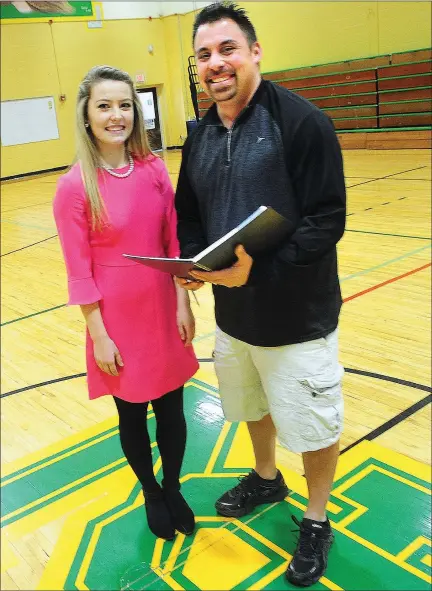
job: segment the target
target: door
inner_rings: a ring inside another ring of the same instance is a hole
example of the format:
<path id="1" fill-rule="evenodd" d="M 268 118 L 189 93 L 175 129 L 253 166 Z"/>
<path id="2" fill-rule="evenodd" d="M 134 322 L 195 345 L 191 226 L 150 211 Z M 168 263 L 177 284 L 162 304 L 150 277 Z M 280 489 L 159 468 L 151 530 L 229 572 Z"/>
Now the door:
<path id="1" fill-rule="evenodd" d="M 143 89 L 137 89 L 138 95 L 140 99 L 144 114 L 145 125 L 147 132 L 151 148 L 153 151 L 162 150 L 162 143 L 160 121 L 158 107 L 157 94 L 156 87 Z"/>

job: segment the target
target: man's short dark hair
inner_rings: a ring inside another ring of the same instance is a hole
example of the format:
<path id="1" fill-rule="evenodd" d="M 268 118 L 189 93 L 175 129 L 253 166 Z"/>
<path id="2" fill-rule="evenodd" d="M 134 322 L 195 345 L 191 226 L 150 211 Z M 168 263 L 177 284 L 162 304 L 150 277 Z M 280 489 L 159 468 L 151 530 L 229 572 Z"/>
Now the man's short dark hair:
<path id="1" fill-rule="evenodd" d="M 255 29 L 247 15 L 247 13 L 244 9 L 239 7 L 233 2 L 226 1 L 224 2 L 216 2 L 202 9 L 197 15 L 194 22 L 193 28 L 192 43 L 194 43 L 197 31 L 201 25 L 216 22 L 222 19 L 230 19 L 236 23 L 245 35 L 250 46 L 257 41 Z"/>

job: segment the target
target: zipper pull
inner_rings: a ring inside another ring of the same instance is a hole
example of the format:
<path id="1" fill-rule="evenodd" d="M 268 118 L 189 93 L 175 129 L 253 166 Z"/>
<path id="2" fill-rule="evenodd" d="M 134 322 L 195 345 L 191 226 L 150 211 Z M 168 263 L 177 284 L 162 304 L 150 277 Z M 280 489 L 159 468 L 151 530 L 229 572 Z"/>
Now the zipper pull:
<path id="1" fill-rule="evenodd" d="M 230 164 L 231 160 L 231 144 L 232 128 L 231 128 L 227 130 L 228 135 L 227 146 L 227 164 Z"/>

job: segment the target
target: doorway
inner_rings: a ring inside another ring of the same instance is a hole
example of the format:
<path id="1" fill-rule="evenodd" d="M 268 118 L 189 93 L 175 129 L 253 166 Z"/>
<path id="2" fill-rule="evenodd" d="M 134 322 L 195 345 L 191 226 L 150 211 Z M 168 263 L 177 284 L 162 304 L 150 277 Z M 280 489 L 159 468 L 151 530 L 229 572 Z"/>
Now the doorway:
<path id="1" fill-rule="evenodd" d="M 162 141 L 160 121 L 157 96 L 157 91 L 155 87 L 142 89 L 137 89 L 137 92 L 140 99 L 144 114 L 145 126 L 150 144 L 151 149 L 154 151 L 162 150 Z"/>

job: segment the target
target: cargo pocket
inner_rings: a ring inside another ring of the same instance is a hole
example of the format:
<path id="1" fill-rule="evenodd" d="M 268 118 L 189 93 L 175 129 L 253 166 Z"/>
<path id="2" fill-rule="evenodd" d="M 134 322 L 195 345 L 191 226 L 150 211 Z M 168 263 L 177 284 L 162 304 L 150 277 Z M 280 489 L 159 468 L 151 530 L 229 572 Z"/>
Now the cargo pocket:
<path id="1" fill-rule="evenodd" d="M 341 390 L 341 380 L 343 373 L 342 367 L 334 376 L 326 376 L 298 378 L 298 382 L 302 390 L 302 415 L 299 426 L 302 431 L 301 436 L 305 439 L 312 441 L 322 441 L 324 447 L 335 442 L 341 431 L 343 419 L 343 402 Z"/>
<path id="2" fill-rule="evenodd" d="M 303 388 L 314 398 L 326 396 L 326 397 L 331 396 L 335 389 L 340 388 L 340 384 L 342 375 L 338 375 L 329 377 L 314 377 L 298 378 L 298 381 Z"/>

